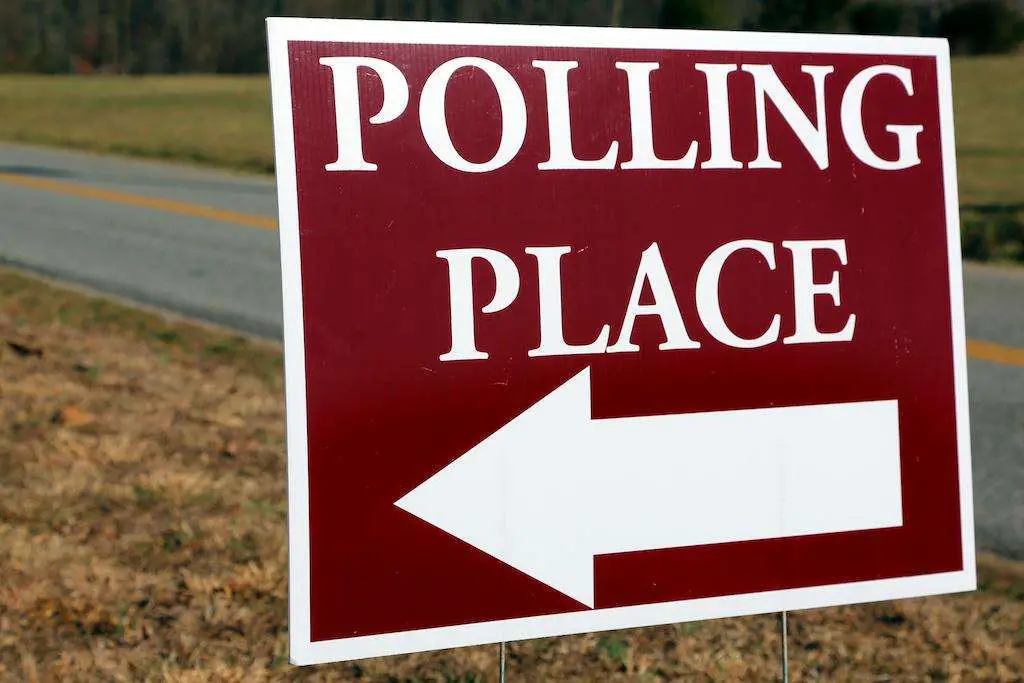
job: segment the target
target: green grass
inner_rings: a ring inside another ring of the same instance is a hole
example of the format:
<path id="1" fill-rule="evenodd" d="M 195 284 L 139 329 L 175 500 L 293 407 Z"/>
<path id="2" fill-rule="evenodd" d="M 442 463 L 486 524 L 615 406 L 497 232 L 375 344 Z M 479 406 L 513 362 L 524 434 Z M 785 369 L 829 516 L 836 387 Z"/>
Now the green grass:
<path id="1" fill-rule="evenodd" d="M 0 75 L 0 102 L 4 102 L 0 125 L 0 139 L 193 162 L 264 172 L 272 170 L 272 138 L 267 78 L 260 76 L 170 76 L 124 77 L 20 76 Z M 1020 202 L 1024 195 L 1024 55 L 956 59 L 953 64 L 958 149 L 961 169 L 961 193 L 964 204 Z"/>
<path id="2" fill-rule="evenodd" d="M 203 164 L 263 173 L 273 171 L 269 93 L 266 77 L 182 76 L 121 77 L 19 76 L 0 76 L 0 139 Z"/>
<path id="3" fill-rule="evenodd" d="M 953 62 L 954 92 L 963 243 L 964 255 L 974 259 L 1024 262 L 1024 109 L 1024 54 L 1011 56 L 964 58 Z"/>
<path id="4" fill-rule="evenodd" d="M 267 78 L 260 76 L 61 77 L 0 75 L 0 139 L 189 162 L 262 173 L 273 171 L 272 136 Z M 1024 54 L 1004 56 L 961 58 L 953 61 L 954 94 L 961 204 L 963 208 L 965 254 L 972 258 L 1024 261 Z"/>
<path id="5" fill-rule="evenodd" d="M 964 58 L 953 61 L 954 96 L 961 203 L 965 206 L 1024 204 L 1024 83 L 1024 55 L 1008 56 Z"/>

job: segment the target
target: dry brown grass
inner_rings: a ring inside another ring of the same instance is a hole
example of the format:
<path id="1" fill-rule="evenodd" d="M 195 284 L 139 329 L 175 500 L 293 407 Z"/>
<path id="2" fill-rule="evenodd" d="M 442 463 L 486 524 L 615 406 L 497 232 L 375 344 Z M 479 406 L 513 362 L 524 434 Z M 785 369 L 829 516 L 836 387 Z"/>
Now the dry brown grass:
<path id="1" fill-rule="evenodd" d="M 494 680 L 495 648 L 476 648 L 299 670 L 287 665 L 284 464 L 279 350 L 49 285 L 10 271 L 0 273 L 0 681 L 197 681 L 342 680 L 411 682 Z M 791 658 L 796 681 L 1024 681 L 1024 565 L 988 558 L 982 564 L 983 590 L 974 594 L 797 613 L 792 618 Z M 512 644 L 510 681 L 766 681 L 777 677 L 778 630 L 772 617 L 756 617 Z"/>

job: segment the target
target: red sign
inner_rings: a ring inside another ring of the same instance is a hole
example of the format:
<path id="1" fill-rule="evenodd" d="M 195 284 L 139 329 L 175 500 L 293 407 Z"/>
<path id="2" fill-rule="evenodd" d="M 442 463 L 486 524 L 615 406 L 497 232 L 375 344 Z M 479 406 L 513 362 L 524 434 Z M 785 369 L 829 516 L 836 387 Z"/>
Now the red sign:
<path id="1" fill-rule="evenodd" d="M 274 19 L 269 26 L 280 201 L 288 416 L 292 653 L 296 662 L 309 663 L 541 636 L 966 590 L 975 587 L 964 334 L 948 51 L 944 40 Z"/>

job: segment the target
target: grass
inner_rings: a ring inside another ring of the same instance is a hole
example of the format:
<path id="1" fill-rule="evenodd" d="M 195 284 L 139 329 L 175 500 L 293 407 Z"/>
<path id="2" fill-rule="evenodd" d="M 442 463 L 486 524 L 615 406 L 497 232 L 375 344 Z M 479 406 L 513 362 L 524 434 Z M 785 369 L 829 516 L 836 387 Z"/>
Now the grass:
<path id="1" fill-rule="evenodd" d="M 0 139 L 208 164 L 227 168 L 268 172 L 274 168 L 268 83 L 263 76 L 200 76 L 94 77 L 0 75 L 0 96 L 5 114 L 0 118 Z M 953 61 L 954 87 L 962 198 L 965 204 L 1024 202 L 1024 107 L 1024 54 L 1009 56 L 959 58 Z"/>
<path id="2" fill-rule="evenodd" d="M 279 349 L 210 328 L 163 317 L 0 268 L 0 586 L 0 681 L 374 681 L 394 683 L 495 681 L 496 648 L 481 647 L 301 669 L 287 665 L 284 445 Z M 800 612 L 792 615 L 790 651 L 795 680 L 1014 681 L 1024 680 L 1024 564 L 983 556 L 980 591 L 970 594 Z M 777 679 L 778 630 L 772 617 L 751 617 L 512 644 L 509 679 L 525 681 L 768 681 Z"/>
<path id="3" fill-rule="evenodd" d="M 273 170 L 269 90 L 266 77 L 170 76 L 119 77 L 26 76 L 0 76 L 0 99 L 3 103 L 3 114 L 0 118 L 0 139 L 22 142 L 218 166 L 231 169 L 267 173 Z"/>
<path id="4" fill-rule="evenodd" d="M 953 61 L 954 92 L 963 244 L 965 256 L 981 260 L 1024 262 L 1024 116 L 1024 54 L 1012 56 L 963 58 Z"/>
<path id="5" fill-rule="evenodd" d="M 1024 116 L 1024 54 L 1008 56 L 960 58 L 953 61 L 954 99 L 961 203 L 966 207 L 1019 204 L 1024 203 Z"/>
<path id="6" fill-rule="evenodd" d="M 81 77 L 0 75 L 0 100 L 4 103 L 0 122 L 0 139 L 202 164 L 265 174 L 274 170 L 268 85 L 265 77 L 207 76 Z M 974 259 L 1024 262 L 1024 116 L 1024 54 L 1005 56 L 960 58 L 953 61 L 954 92 L 965 255 Z"/>

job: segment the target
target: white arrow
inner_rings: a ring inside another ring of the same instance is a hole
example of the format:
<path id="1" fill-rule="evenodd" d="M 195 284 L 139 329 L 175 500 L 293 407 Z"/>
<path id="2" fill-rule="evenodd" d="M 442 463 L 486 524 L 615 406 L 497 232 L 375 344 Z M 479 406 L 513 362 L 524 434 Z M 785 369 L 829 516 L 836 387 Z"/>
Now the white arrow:
<path id="1" fill-rule="evenodd" d="M 395 503 L 398 507 L 588 606 L 594 607 L 594 555 L 902 526 L 897 404 L 895 400 L 628 418 L 592 419 L 589 370 L 584 370 Z"/>

